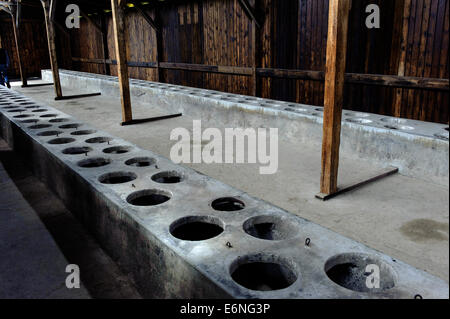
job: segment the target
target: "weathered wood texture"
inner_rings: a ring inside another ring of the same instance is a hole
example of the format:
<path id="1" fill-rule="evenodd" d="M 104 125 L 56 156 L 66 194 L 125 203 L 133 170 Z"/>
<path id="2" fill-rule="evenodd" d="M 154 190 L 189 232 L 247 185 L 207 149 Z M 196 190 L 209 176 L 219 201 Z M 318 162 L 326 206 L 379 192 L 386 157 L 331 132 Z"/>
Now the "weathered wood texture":
<path id="1" fill-rule="evenodd" d="M 341 126 L 344 92 L 344 87 L 346 63 L 346 55 L 348 32 L 348 17 L 352 0 L 331 0 L 330 3 L 327 46 L 326 59 L 326 72 L 324 88 L 325 93 L 324 98 L 323 138 L 322 155 L 322 165 L 320 187 L 321 193 L 329 195 L 335 193 L 337 190 Z"/>
<path id="2" fill-rule="evenodd" d="M 253 67 L 253 57 L 257 56 L 256 67 L 261 68 L 293 69 L 324 72 L 327 35 L 329 0 L 253 0 L 248 2 L 255 6 L 262 25 L 257 34 L 256 44 L 252 43 L 253 25 L 237 0 L 156 2 L 156 11 L 147 5 L 147 12 L 161 28 L 161 44 L 157 44 L 156 33 L 135 9 L 128 10 L 127 17 L 129 49 L 128 54 L 129 61 L 136 62 L 156 63 L 158 49 L 160 62 L 188 63 L 225 66 Z M 433 78 L 448 78 L 448 58 L 449 0 L 358 0 L 353 2 L 350 14 L 347 62 L 347 73 L 398 75 Z M 345 86 L 344 108 L 430 121 L 448 123 L 449 92 L 402 89 L 350 82 Z M 264 97 L 317 105 L 323 105 L 324 81 L 272 78 L 258 76 L 258 94 Z M 185 70 L 161 69 L 161 81 L 251 95 L 253 90 L 252 76 L 216 74 Z M 101 33 L 84 18 L 80 30 L 71 30 L 71 56 L 80 58 L 103 59 Z M 365 25 L 365 7 L 373 2 L 381 7 L 381 29 L 367 29 Z M 157 81 L 157 68 L 141 67 L 130 67 L 130 77 Z M 73 62 L 73 69 L 104 74 L 104 63 Z M 115 60 L 111 13 L 106 18 L 109 58 Z M 34 25 L 30 31 L 22 31 L 25 43 L 43 36 Z M 68 50 L 68 45 L 62 45 L 67 37 L 57 29 L 59 51 Z M 59 53 L 61 67 L 70 67 L 67 53 Z M 95 9 L 87 7 L 81 8 L 87 13 L 95 13 Z M 117 67 L 111 64 L 111 74 L 117 75 Z M 100 17 L 94 14 L 91 18 L 101 25 Z M 3 25 L 12 23 L 1 22 L 1 34 L 5 33 Z M 63 12 L 58 14 L 62 25 L 64 16 Z M 32 61 L 46 61 L 49 59 L 39 58 Z M 26 68 L 32 73 L 32 65 Z M 36 49 L 41 50 L 42 46 L 36 45 Z"/>
<path id="3" fill-rule="evenodd" d="M 62 89 L 60 81 L 58 58 L 56 44 L 56 35 L 54 19 L 54 9 L 56 4 L 56 0 L 41 0 L 43 8 L 46 27 L 49 54 L 50 58 L 50 62 L 52 70 L 53 80 L 55 90 L 55 94 L 58 99 L 62 97 Z"/>
<path id="4" fill-rule="evenodd" d="M 21 57 L 26 67 L 27 76 L 39 76 L 42 68 L 49 68 L 50 66 L 45 25 L 42 20 L 24 19 L 19 24 L 21 48 Z M 12 78 L 20 77 L 19 65 L 16 53 L 14 34 L 11 19 L 9 16 L 3 16 L 0 20 L 0 38 L 1 46 L 7 49 L 10 57 L 11 63 L 9 74 Z"/>
<path id="5" fill-rule="evenodd" d="M 121 95 L 122 113 L 122 124 L 132 120 L 132 112 L 130 91 L 129 82 L 129 76 L 127 54 L 128 44 L 129 42 L 126 37 L 128 25 L 127 24 L 125 10 L 125 0 L 111 0 L 112 11 L 113 15 L 114 40 L 115 46 L 115 54 L 117 58 L 117 70 Z"/>

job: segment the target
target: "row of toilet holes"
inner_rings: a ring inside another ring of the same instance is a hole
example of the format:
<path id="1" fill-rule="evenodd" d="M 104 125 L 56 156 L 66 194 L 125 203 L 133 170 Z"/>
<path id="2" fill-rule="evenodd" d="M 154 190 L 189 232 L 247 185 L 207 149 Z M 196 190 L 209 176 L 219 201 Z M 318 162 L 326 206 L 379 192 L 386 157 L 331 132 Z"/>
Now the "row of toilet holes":
<path id="1" fill-rule="evenodd" d="M 384 118 L 380 121 L 388 122 L 391 120 L 393 124 L 384 125 L 384 127 L 389 129 L 396 130 L 402 130 L 409 131 L 414 130 L 414 127 L 406 125 L 399 125 L 401 120 L 397 119 L 386 119 Z M 344 120 L 352 123 L 365 124 L 369 124 L 374 121 L 362 118 L 355 117 L 357 118 L 348 118 Z M 303 109 L 294 109 L 289 107 L 284 110 L 295 112 L 303 111 L 311 115 L 316 116 L 321 113 L 307 112 Z M 437 133 L 433 136 L 446 140 L 449 140 L 448 134 Z M 19 104 L 26 105 L 34 105 L 27 108 L 39 108 L 39 106 L 35 105 L 31 102 L 23 102 Z M 281 105 L 274 102 L 267 102 L 260 104 L 264 106 Z M 47 114 L 47 115 L 40 116 L 44 118 L 47 117 L 55 117 L 55 114 Z M 24 118 L 32 115 L 18 115 L 20 116 L 15 116 L 15 118 Z M 31 112 L 44 112 L 48 110 L 43 109 L 38 109 Z M 248 98 L 244 100 L 253 101 L 258 101 L 253 98 Z M 21 112 L 26 111 L 18 109 L 10 112 Z M 321 108 L 316 108 L 316 111 L 322 112 L 324 110 Z M 229 95 L 225 95 L 227 96 L 221 98 L 225 100 L 228 99 Z M 355 115 L 350 113 L 346 113 L 347 116 Z M 246 101 L 238 101 L 243 103 Z M 448 131 L 448 127 L 444 129 Z M 356 113 L 357 116 L 360 113 Z"/>
<path id="2" fill-rule="evenodd" d="M 240 258 L 234 262 L 230 268 L 230 274 L 234 281 L 247 289 L 261 291 L 269 291 L 283 289 L 292 285 L 298 278 L 298 274 L 281 259 L 278 262 L 263 260 L 267 258 L 262 255 L 257 257 L 247 257 L 247 263 Z M 172 223 L 169 228 L 171 234 L 178 239 L 190 241 L 201 241 L 216 237 L 224 231 L 225 225 L 220 219 L 209 216 L 187 216 Z M 295 227 L 279 220 L 274 216 L 257 216 L 246 221 L 243 227 L 246 233 L 254 237 L 266 240 L 283 240 L 295 235 L 297 232 Z M 364 280 L 363 276 L 358 276 L 348 270 L 358 267 L 362 269 L 362 266 L 344 262 L 325 269 L 329 278 L 340 286 L 356 291 L 365 292 L 365 287 L 361 284 Z M 135 206 L 150 206 L 159 205 L 170 200 L 170 193 L 158 190 L 142 190 L 130 194 L 127 198 L 127 202 Z M 218 211 L 238 211 L 245 208 L 245 204 L 236 198 L 228 197 L 214 200 L 211 204 L 212 208 Z M 130 182 L 137 178 L 137 174 L 125 172 L 114 172 L 101 175 L 99 181 L 105 184 L 118 184 Z M 180 183 L 184 178 L 174 171 L 158 173 L 152 176 L 152 180 L 159 183 Z M 100 158 L 84 160 L 78 163 L 82 167 L 99 167 L 109 164 L 108 160 Z M 141 166 L 148 166 L 154 164 L 156 160 L 149 158 L 135 158 L 127 161 L 126 165 Z M 93 149 L 87 148 L 70 148 L 62 151 L 68 154 L 82 154 Z M 387 279 L 381 287 L 383 291 L 394 287 L 393 275 L 388 273 Z M 59 138 L 49 141 L 50 144 L 64 144 L 76 140 L 72 138 Z M 126 153 L 128 150 L 121 147 L 103 149 L 104 153 Z M 88 135 L 96 132 L 90 130 L 72 132 L 71 135 Z M 78 124 L 68 124 L 59 128 L 78 128 Z M 32 128 L 37 129 L 51 127 L 51 125 L 36 125 Z M 100 143 L 107 142 L 109 138 L 97 138 Z M 49 136 L 58 131 L 48 131 Z M 43 117 L 57 117 L 51 114 Z M 41 132 L 41 136 L 45 136 L 45 132 Z"/>

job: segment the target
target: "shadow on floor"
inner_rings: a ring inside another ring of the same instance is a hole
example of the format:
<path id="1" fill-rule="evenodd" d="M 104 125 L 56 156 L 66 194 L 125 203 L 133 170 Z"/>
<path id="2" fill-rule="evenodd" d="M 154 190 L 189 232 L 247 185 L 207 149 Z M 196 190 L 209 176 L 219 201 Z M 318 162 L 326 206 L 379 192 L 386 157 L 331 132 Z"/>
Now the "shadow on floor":
<path id="1" fill-rule="evenodd" d="M 34 176 L 24 160 L 17 156 L 12 150 L 8 148 L 4 141 L 0 139 L 0 161 L 4 166 L 8 174 L 25 199 L 38 215 L 52 236 L 69 263 L 76 264 L 80 267 L 81 279 L 92 298 L 109 299 L 140 299 L 141 297 L 131 279 L 119 269 L 117 265 L 102 249 L 98 243 L 93 237 L 82 225 L 65 207 L 61 201 L 42 183 Z"/>

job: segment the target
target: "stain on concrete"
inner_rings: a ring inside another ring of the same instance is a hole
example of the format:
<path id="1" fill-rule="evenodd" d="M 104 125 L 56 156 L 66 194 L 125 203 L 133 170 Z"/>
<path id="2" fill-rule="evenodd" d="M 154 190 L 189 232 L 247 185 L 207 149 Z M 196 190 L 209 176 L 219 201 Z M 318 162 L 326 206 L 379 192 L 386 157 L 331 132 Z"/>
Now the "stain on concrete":
<path id="1" fill-rule="evenodd" d="M 445 241 L 449 239 L 448 235 L 449 233 L 449 223 L 441 223 L 433 220 L 427 219 L 415 219 L 403 225 L 400 230 L 403 235 L 407 237 L 411 240 L 417 242 L 423 242 L 432 240 Z"/>

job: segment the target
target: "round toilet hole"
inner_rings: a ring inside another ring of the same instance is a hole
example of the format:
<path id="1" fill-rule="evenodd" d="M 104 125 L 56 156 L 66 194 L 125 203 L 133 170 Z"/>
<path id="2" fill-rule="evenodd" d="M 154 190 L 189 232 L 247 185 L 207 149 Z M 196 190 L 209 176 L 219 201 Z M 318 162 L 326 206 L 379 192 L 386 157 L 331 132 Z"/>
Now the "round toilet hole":
<path id="1" fill-rule="evenodd" d="M 171 194 L 167 192 L 159 190 L 153 189 L 149 189 L 147 190 L 143 190 L 135 192 L 131 194 L 127 197 L 127 202 L 132 205 L 137 206 L 154 206 L 162 204 L 170 200 Z"/>
<path id="2" fill-rule="evenodd" d="M 92 151 L 92 148 L 88 147 L 71 147 L 73 148 L 68 148 L 63 150 L 62 153 L 64 154 L 71 155 L 75 155 L 86 154 L 91 151 Z"/>
<path id="3" fill-rule="evenodd" d="M 396 118 L 381 118 L 380 121 L 389 123 L 398 125 L 407 123 L 407 121 L 406 119 Z"/>
<path id="4" fill-rule="evenodd" d="M 59 128 L 64 129 L 75 129 L 81 126 L 81 124 L 74 123 L 76 124 L 67 124 L 59 126 Z"/>
<path id="5" fill-rule="evenodd" d="M 341 286 L 350 290 L 361 292 L 382 292 L 390 289 L 395 286 L 394 272 L 391 266 L 377 257 L 367 255 L 360 253 L 344 253 L 330 258 L 325 264 L 325 271 L 327 275 L 332 281 Z M 366 284 L 367 277 L 372 274 L 367 271 L 367 266 L 374 265 L 380 270 L 380 288 L 368 288 Z"/>
<path id="6" fill-rule="evenodd" d="M 133 158 L 126 161 L 125 164 L 129 166 L 142 167 L 147 167 L 156 164 L 156 160 L 152 158 L 148 157 L 139 157 L 137 158 Z"/>
<path id="7" fill-rule="evenodd" d="M 105 184 L 121 184 L 129 182 L 134 180 L 137 179 L 137 175 L 135 173 L 129 172 L 111 172 L 113 173 L 108 173 L 103 175 L 99 177 L 99 182 Z"/>
<path id="8" fill-rule="evenodd" d="M 61 144 L 66 144 L 71 143 L 77 141 L 73 138 L 55 138 L 57 139 L 53 139 L 48 142 L 50 144 L 58 145 Z"/>
<path id="9" fill-rule="evenodd" d="M 71 133 L 71 135 L 79 136 L 82 135 L 88 135 L 96 133 L 96 131 L 94 130 L 79 130 L 81 131 L 76 131 Z"/>
<path id="10" fill-rule="evenodd" d="M 223 197 L 225 198 L 220 198 L 213 201 L 211 205 L 214 210 L 221 211 L 237 211 L 241 210 L 245 208 L 245 204 L 241 201 L 235 198 L 229 197 Z"/>
<path id="11" fill-rule="evenodd" d="M 54 119 L 48 121 L 51 123 L 60 123 L 69 121 L 69 119 L 63 118 L 58 118 L 60 119 Z"/>
<path id="12" fill-rule="evenodd" d="M 201 241 L 211 239 L 216 237 L 223 233 L 224 229 L 224 223 L 217 218 L 208 216 L 188 216 L 180 219 L 171 224 L 170 229 L 170 233 L 176 238 L 187 241 Z"/>
<path id="13" fill-rule="evenodd" d="M 38 124 L 36 125 L 31 126 L 28 128 L 33 129 L 39 129 L 48 128 L 52 126 L 53 125 L 45 124 Z"/>
<path id="14" fill-rule="evenodd" d="M 22 123 L 36 123 L 40 121 L 37 119 L 27 119 L 29 120 L 25 120 L 19 121 Z"/>
<path id="15" fill-rule="evenodd" d="M 357 112 L 353 113 L 348 112 L 343 114 L 346 116 L 359 118 L 363 118 L 371 116 L 370 115 L 366 113 Z"/>
<path id="16" fill-rule="evenodd" d="M 248 289 L 256 291 L 271 291 L 284 289 L 289 287 L 297 281 L 298 275 L 292 266 L 287 262 L 280 258 L 269 255 L 260 255 L 241 257 L 230 266 L 230 273 L 233 280 L 240 285 Z"/>
<path id="17" fill-rule="evenodd" d="M 128 153 L 131 149 L 131 147 L 127 146 L 114 146 L 116 147 L 112 147 L 104 149 L 103 152 L 109 154 L 121 154 Z"/>
<path id="18" fill-rule="evenodd" d="M 349 118 L 344 121 L 346 121 L 351 123 L 362 124 L 368 124 L 372 123 L 372 121 L 367 119 L 361 118 Z"/>
<path id="19" fill-rule="evenodd" d="M 86 140 L 85 142 L 91 144 L 100 144 L 109 142 L 113 140 L 112 138 L 108 137 L 97 137 L 95 138 L 91 138 Z"/>
<path id="20" fill-rule="evenodd" d="M 56 136 L 63 133 L 62 131 L 58 131 L 54 130 L 55 131 L 46 131 L 36 134 L 39 136 Z"/>
<path id="21" fill-rule="evenodd" d="M 285 240 L 293 238 L 299 235 L 300 232 L 299 227 L 294 221 L 289 219 L 276 216 L 267 215 L 263 215 L 250 218 L 244 223 L 243 228 L 246 233 L 253 237 L 265 240 Z"/>
<path id="22" fill-rule="evenodd" d="M 184 178 L 181 174 L 175 171 L 167 171 L 165 172 L 157 173 L 151 177 L 152 180 L 158 183 L 167 184 L 173 184 L 180 183 Z"/>
<path id="23" fill-rule="evenodd" d="M 105 166 L 111 163 L 111 160 L 104 158 L 99 158 L 101 157 L 97 158 L 91 158 L 83 160 L 79 162 L 78 161 L 78 166 L 85 168 L 95 168 Z"/>

